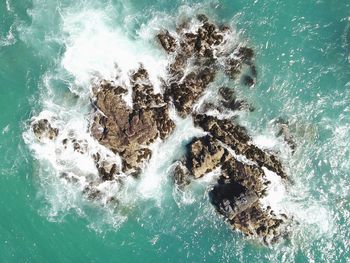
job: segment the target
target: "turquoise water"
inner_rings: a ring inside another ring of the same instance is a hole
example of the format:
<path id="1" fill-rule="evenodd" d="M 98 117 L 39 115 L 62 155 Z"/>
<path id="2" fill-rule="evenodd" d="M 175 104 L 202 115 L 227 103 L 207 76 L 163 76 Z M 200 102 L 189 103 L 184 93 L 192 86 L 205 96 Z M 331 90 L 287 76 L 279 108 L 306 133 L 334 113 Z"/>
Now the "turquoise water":
<path id="1" fill-rule="evenodd" d="M 119 1 L 60 0 L 56 1 L 38 0 L 2 0 L 0 4 L 0 82 L 2 113 L 0 119 L 0 190 L 0 262 L 321 262 L 348 262 L 350 255 L 349 243 L 350 203 L 349 191 L 350 143 L 350 3 L 346 1 L 243 1 Z M 140 183 L 140 194 L 126 193 L 124 212 L 116 215 L 81 200 L 73 190 L 56 183 L 52 176 L 56 168 L 50 166 L 42 155 L 32 152 L 38 145 L 27 137 L 29 119 L 44 110 L 60 116 L 62 121 L 79 120 L 87 111 L 87 80 L 93 71 L 107 72 L 115 60 L 121 64 L 145 61 L 161 63 L 166 59 L 153 42 L 153 33 L 162 26 L 172 26 L 173 21 L 180 17 L 203 11 L 216 21 L 228 23 L 235 27 L 239 38 L 255 49 L 258 72 L 258 83 L 251 89 L 235 84 L 238 95 L 245 98 L 255 107 L 256 112 L 241 114 L 240 121 L 245 124 L 256 139 L 280 151 L 293 182 L 277 199 L 299 222 L 289 239 L 269 249 L 230 230 L 215 213 L 207 198 L 208 184 L 199 182 L 185 196 L 174 193 L 171 182 L 165 174 L 166 163 Z M 285 146 L 280 139 L 276 139 L 272 121 L 280 117 L 287 119 L 298 146 L 293 156 L 283 150 Z M 76 99 L 72 92 L 81 98 Z"/>

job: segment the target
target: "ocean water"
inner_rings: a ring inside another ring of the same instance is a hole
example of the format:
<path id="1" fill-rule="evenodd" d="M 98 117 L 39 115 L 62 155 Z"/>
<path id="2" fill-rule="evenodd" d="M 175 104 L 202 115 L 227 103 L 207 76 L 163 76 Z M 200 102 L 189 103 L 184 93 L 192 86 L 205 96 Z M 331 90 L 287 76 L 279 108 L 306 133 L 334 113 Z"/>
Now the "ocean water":
<path id="1" fill-rule="evenodd" d="M 120 0 L 0 0 L 0 100 L 2 107 L 0 118 L 0 262 L 350 262 L 350 198 L 349 194 L 350 148 L 350 2 L 318 0 L 253 1 L 235 0 L 210 1 Z M 216 213 L 208 201 L 208 191 L 214 180 L 209 176 L 193 184 L 184 192 L 175 191 L 169 176 L 169 165 L 183 153 L 183 145 L 202 131 L 193 127 L 189 119 L 177 119 L 178 129 L 166 142 L 156 145 L 152 159 L 140 180 L 129 179 L 126 187 L 118 192 L 118 185 L 106 185 L 104 189 L 108 194 L 117 194 L 122 203 L 118 212 L 82 198 L 78 188 L 63 183 L 57 179 L 57 173 L 68 170 L 86 174 L 94 172 L 90 160 L 70 153 L 60 154 L 58 146 L 53 143 L 41 144 L 33 139 L 29 126 L 32 116 L 46 116 L 65 133 L 72 131 L 80 138 L 88 140 L 93 149 L 99 146 L 89 139 L 86 129 L 89 110 L 89 85 L 92 77 L 101 76 L 107 78 L 116 75 L 116 63 L 123 77 L 141 61 L 149 71 L 153 82 L 159 87 L 159 77 L 164 75 L 167 58 L 154 40 L 154 33 L 163 28 L 174 29 L 175 22 L 202 12 L 216 22 L 229 24 L 235 29 L 236 39 L 255 49 L 258 77 L 256 85 L 251 89 L 231 82 L 240 98 L 244 98 L 255 108 L 254 112 L 239 113 L 239 121 L 246 126 L 258 145 L 278 152 L 290 176 L 290 184 L 283 186 L 277 181 L 273 184 L 267 202 L 293 216 L 297 222 L 289 238 L 271 247 L 266 247 L 231 230 Z M 276 138 L 276 129 L 272 123 L 279 118 L 286 119 L 298 147 L 293 156 L 281 138 Z"/>

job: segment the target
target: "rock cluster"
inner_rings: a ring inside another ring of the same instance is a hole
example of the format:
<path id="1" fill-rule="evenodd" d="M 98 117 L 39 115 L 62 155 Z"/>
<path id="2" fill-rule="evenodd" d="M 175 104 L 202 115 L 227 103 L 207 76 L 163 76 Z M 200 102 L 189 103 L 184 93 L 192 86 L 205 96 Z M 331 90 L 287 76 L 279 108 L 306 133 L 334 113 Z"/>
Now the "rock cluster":
<path id="1" fill-rule="evenodd" d="M 252 85 L 256 76 L 256 70 L 253 64 L 253 56 L 254 52 L 251 48 L 235 46 L 233 50 L 227 47 L 230 43 L 230 28 L 225 26 L 219 27 L 212 23 L 203 15 L 198 15 L 199 26 L 193 31 L 190 23 L 184 23 L 177 28 L 176 32 L 173 36 L 167 31 L 158 34 L 157 36 L 161 45 L 171 56 L 173 61 L 169 64 L 168 71 L 170 76 L 165 86 L 164 91 L 165 97 L 172 101 L 180 115 L 184 117 L 191 113 L 194 104 L 207 88 L 209 84 L 213 82 L 218 69 L 222 69 L 228 76 L 235 80 L 242 70 L 243 65 L 248 65 L 253 73 L 253 77 L 245 76 L 250 81 L 245 81 L 247 85 Z M 240 108 L 240 104 L 232 104 L 232 107 Z"/>
<path id="2" fill-rule="evenodd" d="M 200 25 L 192 32 L 186 24 L 178 28 L 173 35 L 166 31 L 157 35 L 158 39 L 165 50 L 173 59 L 168 68 L 170 77 L 164 88 L 165 98 L 172 102 L 182 118 L 192 114 L 195 125 L 203 129 L 208 135 L 199 138 L 195 138 L 188 144 L 185 156 L 177 165 L 174 171 L 174 179 L 179 186 L 183 187 L 190 183 L 192 179 L 197 179 L 216 169 L 220 169 L 220 177 L 217 183 L 210 192 L 210 198 L 217 211 L 225 217 L 233 228 L 238 230 L 247 235 L 261 238 L 266 244 L 276 241 L 283 233 L 281 225 L 287 220 L 283 215 L 276 215 L 269 207 L 265 208 L 260 204 L 260 199 L 265 196 L 269 183 L 262 168 L 264 167 L 274 172 L 282 178 L 287 178 L 282 165 L 276 156 L 261 149 L 254 145 L 245 128 L 235 123 L 230 119 L 222 119 L 203 113 L 199 113 L 193 110 L 194 105 L 214 80 L 218 71 L 222 70 L 229 78 L 236 79 L 242 72 L 244 67 L 248 67 L 249 74 L 243 75 L 243 83 L 248 86 L 253 86 L 257 73 L 254 63 L 254 53 L 252 49 L 240 46 L 228 49 L 226 45 L 229 38 L 230 29 L 226 27 L 218 27 L 210 22 L 202 15 L 198 17 Z M 205 105 L 207 109 L 214 108 L 221 112 L 225 110 L 254 110 L 243 101 L 237 100 L 232 89 L 223 87 L 218 90 L 219 105 Z M 242 158 L 248 160 L 243 163 Z"/>
<path id="3" fill-rule="evenodd" d="M 285 178 L 285 174 L 281 167 L 281 163 L 273 156 L 263 151 L 250 143 L 250 139 L 243 128 L 235 125 L 227 120 L 220 120 L 213 117 L 200 115 L 202 116 L 195 116 L 195 122 L 208 132 L 206 136 L 198 138 L 194 138 L 187 146 L 187 151 L 182 161 L 180 161 L 174 171 L 175 181 L 179 186 L 183 187 L 191 182 L 191 179 L 197 179 L 214 170 L 220 168 L 220 176 L 217 183 L 209 193 L 212 204 L 216 207 L 217 211 L 225 217 L 233 228 L 249 236 L 261 238 L 266 244 L 274 243 L 283 233 L 283 223 L 287 222 L 285 215 L 277 215 L 269 208 L 264 208 L 260 203 L 260 199 L 265 196 L 270 181 L 267 180 L 263 167 L 269 168 Z M 243 156 L 248 160 L 246 162 L 238 160 L 236 153 Z"/>
<path id="4" fill-rule="evenodd" d="M 210 115 L 206 110 L 214 108 L 220 112 L 242 110 L 254 110 L 244 101 L 237 99 L 232 88 L 226 87 L 219 88 L 217 96 L 219 105 L 207 103 L 200 112 L 195 110 L 194 106 L 214 81 L 219 70 L 235 81 L 240 75 L 244 85 L 251 86 L 256 82 L 257 72 L 254 62 L 254 53 L 252 49 L 232 43 L 230 27 L 214 25 L 205 15 L 200 15 L 195 19 L 181 24 L 175 32 L 163 31 L 157 35 L 157 39 L 169 57 L 168 78 L 164 82 L 162 93 L 155 93 L 146 69 L 141 65 L 139 69 L 130 73 L 129 83 L 103 80 L 92 88 L 92 100 L 93 111 L 90 129 L 91 135 L 101 144 L 119 156 L 122 162 L 121 167 L 103 157 L 97 151 L 93 156 L 101 181 L 118 180 L 117 175 L 122 173 L 126 175 L 139 175 L 144 165 L 152 155 L 150 145 L 159 139 L 164 140 L 173 132 L 175 125 L 169 114 L 169 108 L 172 104 L 181 117 L 192 116 L 194 125 L 206 132 L 205 136 L 193 139 L 187 146 L 185 156 L 178 161 L 174 173 L 175 184 L 185 188 L 191 181 L 202 177 L 206 174 L 217 169 L 221 173 L 218 181 L 209 193 L 211 202 L 219 213 L 224 216 L 232 227 L 249 236 L 261 238 L 267 244 L 274 242 L 283 234 L 283 225 L 287 219 L 285 215 L 277 215 L 268 207 L 263 207 L 260 201 L 266 194 L 269 183 L 265 175 L 264 167 L 285 179 L 286 175 L 281 163 L 275 155 L 261 149 L 254 145 L 246 129 L 231 119 L 220 118 Z M 39 139 L 46 138 L 53 140 L 58 136 L 58 129 L 53 128 L 47 120 L 43 119 L 32 123 L 33 132 Z M 66 147 L 73 147 L 75 151 L 83 154 L 86 150 L 86 142 L 72 139 L 63 139 L 62 144 Z M 84 193 L 91 199 L 97 198 L 101 193 L 91 185 L 85 188 Z M 132 106 L 125 101 L 127 97 L 132 98 Z M 286 141 L 291 142 L 291 136 L 285 135 Z M 283 126 L 281 133 L 288 134 Z M 68 178 L 67 174 L 62 177 Z"/>

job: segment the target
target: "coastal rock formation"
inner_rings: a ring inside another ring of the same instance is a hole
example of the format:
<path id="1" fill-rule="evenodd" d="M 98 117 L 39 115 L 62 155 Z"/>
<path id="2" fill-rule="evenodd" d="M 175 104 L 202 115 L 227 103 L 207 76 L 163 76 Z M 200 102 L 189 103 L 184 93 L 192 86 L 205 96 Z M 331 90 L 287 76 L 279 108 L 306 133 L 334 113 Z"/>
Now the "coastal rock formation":
<path id="1" fill-rule="evenodd" d="M 201 23 L 193 28 L 190 23 L 184 23 L 179 26 L 173 36 L 167 31 L 162 32 L 157 35 L 159 42 L 166 52 L 171 53 L 173 60 L 168 66 L 168 70 L 170 77 L 166 83 L 164 90 L 165 97 L 172 101 L 180 116 L 184 117 L 191 113 L 194 104 L 213 81 L 214 81 L 217 70 L 222 69 L 231 79 L 236 79 L 241 72 L 243 65 L 247 65 L 255 75 L 246 82 L 250 86 L 254 81 L 253 77 L 256 77 L 256 70 L 253 61 L 254 52 L 251 48 L 238 46 L 230 47 L 230 28 L 226 26 L 219 27 L 209 21 L 207 17 L 199 14 L 197 22 L 191 21 L 194 23 Z M 237 104 L 232 106 L 236 108 L 241 106 Z"/>
<path id="2" fill-rule="evenodd" d="M 235 124 L 231 121 L 226 119 L 221 120 L 215 117 L 202 114 L 198 114 L 194 116 L 194 123 L 205 131 L 210 133 L 214 138 L 216 138 L 234 150 L 236 154 L 243 155 L 249 159 L 255 162 L 260 166 L 264 166 L 269 169 L 281 176 L 282 178 L 286 178 L 285 172 L 283 170 L 282 165 L 275 156 L 264 151 L 252 144 L 251 139 L 248 135 L 246 129 L 239 125 Z"/>
<path id="3" fill-rule="evenodd" d="M 224 216 L 233 228 L 249 236 L 260 238 L 267 244 L 275 242 L 283 235 L 283 223 L 287 222 L 286 218 L 281 215 L 277 215 L 271 210 L 263 207 L 259 200 L 266 195 L 267 188 L 270 183 L 267 179 L 261 166 L 250 159 L 251 163 L 240 161 L 237 158 L 232 152 L 232 148 L 224 144 L 211 133 L 201 138 L 195 138 L 188 144 L 186 155 L 177 165 L 174 172 L 175 180 L 181 187 L 188 185 L 192 179 L 197 179 L 212 171 L 217 168 L 220 168 L 220 176 L 218 182 L 209 193 L 211 202 L 220 214 Z"/>
<path id="4" fill-rule="evenodd" d="M 183 187 L 213 171 L 217 171 L 219 175 L 217 182 L 209 192 L 210 200 L 217 212 L 225 218 L 232 228 L 252 237 L 260 238 L 267 244 L 271 244 L 284 234 L 284 226 L 287 220 L 286 215 L 278 215 L 269 207 L 264 207 L 261 201 L 266 195 L 270 183 L 265 173 L 266 168 L 284 179 L 288 178 L 281 163 L 275 154 L 261 149 L 255 145 L 247 130 L 231 115 L 240 110 L 254 110 L 247 102 L 238 98 L 230 83 L 241 83 L 250 87 L 256 83 L 257 70 L 254 64 L 254 50 L 236 43 L 230 28 L 224 25 L 218 26 L 210 21 L 204 14 L 180 24 L 174 31 L 162 30 L 156 37 L 159 44 L 164 50 L 169 59 L 166 79 L 162 79 L 161 93 L 155 93 L 147 71 L 142 65 L 136 70 L 129 73 L 129 80 L 102 80 L 92 86 L 91 101 L 92 111 L 89 130 L 92 137 L 100 144 L 110 150 L 109 154 L 119 158 L 110 158 L 95 149 L 89 149 L 86 141 L 72 138 L 62 139 L 63 149 L 73 149 L 74 154 L 86 154 L 93 158 L 99 175 L 89 180 L 83 192 L 89 199 L 103 199 L 101 189 L 96 186 L 122 180 L 120 175 L 138 177 L 152 155 L 151 145 L 157 141 L 168 139 L 176 125 L 169 115 L 169 108 L 173 107 L 181 118 L 190 117 L 195 126 L 203 130 L 204 136 L 192 139 L 186 147 L 186 152 L 182 159 L 176 161 L 174 172 L 174 181 L 178 187 Z M 48 138 L 52 140 L 58 136 L 58 129 L 52 127 L 48 120 L 43 119 L 32 123 L 32 130 L 38 139 Z M 205 100 L 205 94 L 215 83 L 217 76 L 226 76 L 227 86 L 216 89 L 215 102 Z M 281 125 L 281 134 L 284 134 L 286 141 L 291 143 L 292 139 L 285 127 Z M 67 172 L 60 176 L 71 183 L 77 179 Z M 115 197 L 103 198 L 114 204 L 118 203 Z M 209 109 L 215 109 L 219 114 L 211 114 Z M 197 103 L 203 103 L 198 108 Z"/>
<path id="5" fill-rule="evenodd" d="M 41 140 L 45 138 L 52 140 L 56 138 L 59 132 L 60 131 L 56 128 L 53 128 L 47 119 L 42 119 L 35 121 L 30 125 L 32 125 L 32 129 L 36 137 L 40 140 Z"/>
<path id="6" fill-rule="evenodd" d="M 133 102 L 133 107 L 128 106 L 123 97 L 127 93 L 127 89 L 110 82 L 103 81 L 99 86 L 94 89 L 94 103 L 96 110 L 91 128 L 91 133 L 100 143 L 121 156 L 123 163 L 123 171 L 131 173 L 139 173 L 143 162 L 148 160 L 151 156 L 152 152 L 147 146 L 154 142 L 158 138 L 164 139 L 171 133 L 175 126 L 168 113 L 168 105 L 165 103 L 161 94 L 154 94 L 152 84 L 150 83 L 147 71 L 142 67 L 132 74 L 130 78 Z"/>

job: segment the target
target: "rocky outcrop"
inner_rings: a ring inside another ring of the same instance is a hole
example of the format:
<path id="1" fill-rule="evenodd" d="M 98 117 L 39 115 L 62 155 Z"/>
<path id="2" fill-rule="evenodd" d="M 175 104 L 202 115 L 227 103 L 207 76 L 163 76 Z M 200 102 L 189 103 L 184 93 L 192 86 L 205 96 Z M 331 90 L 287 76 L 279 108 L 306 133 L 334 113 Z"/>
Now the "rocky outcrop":
<path id="1" fill-rule="evenodd" d="M 254 145 L 246 129 L 231 118 L 222 118 L 228 110 L 229 114 L 242 110 L 254 110 L 247 102 L 237 98 L 233 87 L 222 87 L 216 90 L 215 102 L 204 102 L 202 107 L 194 107 L 204 96 L 206 91 L 214 86 L 217 76 L 225 75 L 232 80 L 240 80 L 242 84 L 251 87 L 256 83 L 257 70 L 254 64 L 254 51 L 250 48 L 234 43 L 231 29 L 226 26 L 217 26 L 204 15 L 198 15 L 196 19 L 187 21 L 178 26 L 172 33 L 164 29 L 155 37 L 168 56 L 170 62 L 167 68 L 168 78 L 162 81 L 163 85 L 161 93 L 156 94 L 146 69 L 141 65 L 139 69 L 130 73 L 128 81 L 118 79 L 101 81 L 92 88 L 91 102 L 93 110 L 90 126 L 90 133 L 100 144 L 109 149 L 108 153 L 121 159 L 113 159 L 95 150 L 90 151 L 86 141 L 72 138 L 62 139 L 63 150 L 71 147 L 76 152 L 92 156 L 99 175 L 92 178 L 82 192 L 90 199 L 103 199 L 101 190 L 95 186 L 102 182 L 107 184 L 113 181 L 121 181 L 121 176 L 139 176 L 144 166 L 152 155 L 151 145 L 157 140 L 164 140 L 173 132 L 175 125 L 169 114 L 169 107 L 173 106 L 181 117 L 192 117 L 195 126 L 202 129 L 206 135 L 192 140 L 186 147 L 186 152 L 182 159 L 177 161 L 174 170 L 174 181 L 178 186 L 183 187 L 213 171 L 219 174 L 217 182 L 209 192 L 211 203 L 233 228 L 249 236 L 261 238 L 267 244 L 274 242 L 282 235 L 286 217 L 275 213 L 268 207 L 264 207 L 260 201 L 266 194 L 269 183 L 265 174 L 265 168 L 274 172 L 282 178 L 287 178 L 282 165 L 275 154 L 261 149 Z M 39 140 L 46 138 L 53 140 L 58 136 L 58 129 L 52 127 L 48 120 L 43 119 L 32 123 L 32 130 Z M 284 136 L 286 141 L 291 144 L 292 140 L 285 126 L 281 126 L 280 134 Z M 62 173 L 61 178 L 73 183 L 77 180 L 72 174 Z M 221 118 L 209 115 L 209 109 L 216 109 L 220 114 Z M 113 198 L 103 198 L 114 204 L 119 202 Z M 127 102 L 131 97 L 132 103 Z"/>
<path id="2" fill-rule="evenodd" d="M 259 200 L 266 195 L 267 188 L 270 183 L 266 178 L 265 174 L 260 165 L 252 163 L 247 163 L 240 161 L 217 139 L 213 136 L 207 135 L 200 138 L 195 138 L 188 144 L 186 155 L 180 163 L 178 163 L 174 171 L 175 182 L 182 187 L 190 184 L 191 180 L 199 178 L 212 171 L 217 168 L 220 168 L 220 177 L 216 184 L 209 193 L 210 199 L 216 209 L 229 223 L 235 229 L 241 231 L 244 235 L 260 238 L 268 245 L 278 240 L 284 234 L 284 227 L 287 222 L 287 218 L 276 214 L 271 210 L 263 207 Z"/>
<path id="3" fill-rule="evenodd" d="M 199 178 L 203 176 L 203 175 L 212 171 L 221 164 L 224 160 L 226 155 L 227 155 L 227 151 L 221 146 L 219 144 L 215 139 L 208 135 L 200 138 L 196 138 L 187 146 L 188 152 L 186 159 L 186 166 L 190 172 L 195 178 Z"/>
<path id="4" fill-rule="evenodd" d="M 91 128 L 91 133 L 100 143 L 108 148 L 122 157 L 124 172 L 137 173 L 139 172 L 144 161 L 147 161 L 151 156 L 152 152 L 147 146 L 154 142 L 158 138 L 164 139 L 171 133 L 175 126 L 168 113 L 168 106 L 164 101 L 162 94 L 154 94 L 153 87 L 149 80 L 147 71 L 142 67 L 132 74 L 130 78 L 133 102 L 133 107 L 129 107 L 126 103 L 123 97 L 127 92 L 127 88 L 116 85 L 111 82 L 104 82 L 94 89 L 94 103 L 96 110 Z"/>
<path id="5" fill-rule="evenodd" d="M 176 41 L 174 37 L 172 37 L 168 31 L 164 31 L 166 32 L 160 33 L 157 36 L 157 37 L 160 43 L 163 48 L 164 49 L 169 53 L 174 52 L 176 48 Z"/>
<path id="6" fill-rule="evenodd" d="M 173 36 L 167 31 L 159 33 L 157 37 L 160 41 L 162 46 L 166 52 L 170 53 L 174 60 L 169 64 L 168 70 L 170 77 L 166 83 L 164 90 L 166 98 L 172 101 L 180 115 L 184 117 L 191 113 L 194 104 L 208 87 L 214 80 L 218 69 L 222 69 L 230 78 L 235 79 L 241 72 L 244 64 L 254 69 L 250 71 L 256 71 L 253 61 L 254 52 L 251 48 L 236 46 L 232 49 L 229 44 L 229 39 L 230 29 L 226 26 L 219 27 L 209 21 L 207 17 L 203 15 L 199 15 L 197 19 L 201 24 L 194 31 L 189 23 L 184 23 L 179 26 Z M 254 82 L 254 78 L 249 76 L 250 79 L 246 81 L 247 85 L 252 85 Z M 235 108 L 240 107 L 239 103 L 231 106 Z"/>
<path id="7" fill-rule="evenodd" d="M 283 170 L 282 165 L 275 156 L 264 151 L 252 144 L 251 139 L 248 135 L 246 129 L 239 125 L 235 124 L 231 121 L 226 119 L 222 120 L 215 117 L 202 114 L 196 114 L 194 118 L 195 125 L 199 126 L 205 131 L 209 132 L 213 137 L 219 140 L 234 150 L 236 154 L 243 155 L 249 159 L 255 162 L 260 166 L 264 166 L 269 169 L 275 172 L 279 175 L 284 178 L 286 177 L 285 173 Z"/>
<path id="8" fill-rule="evenodd" d="M 32 128 L 33 131 L 35 135 L 39 140 L 46 139 L 54 140 L 57 136 L 59 132 L 60 131 L 56 128 L 53 128 L 47 119 L 41 119 L 36 121 L 35 121 L 31 124 Z"/>
<path id="9" fill-rule="evenodd" d="M 293 136 L 290 131 L 288 122 L 280 118 L 281 119 L 277 120 L 276 125 L 278 129 L 276 136 L 281 137 L 283 137 L 284 141 L 288 144 L 293 154 L 295 152 L 296 148 L 296 143 Z"/>

